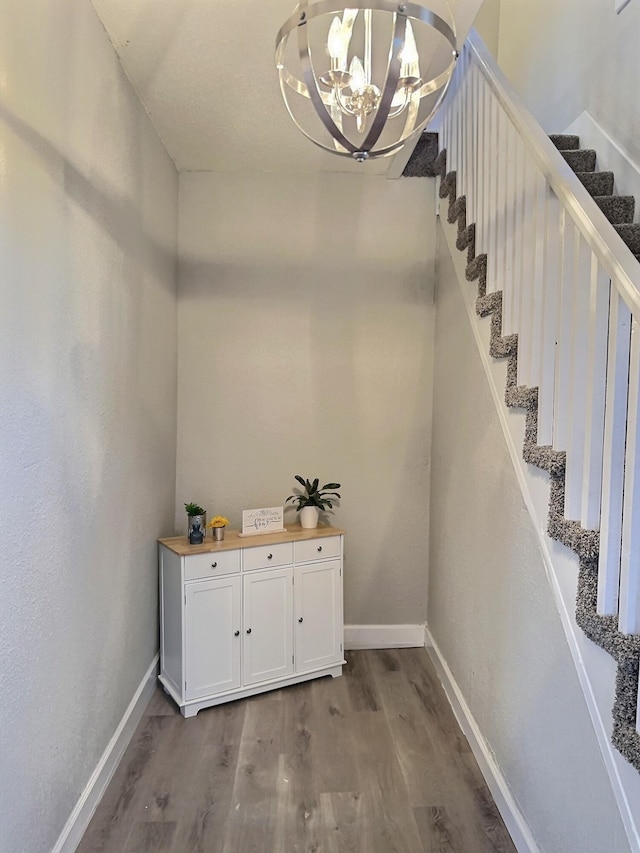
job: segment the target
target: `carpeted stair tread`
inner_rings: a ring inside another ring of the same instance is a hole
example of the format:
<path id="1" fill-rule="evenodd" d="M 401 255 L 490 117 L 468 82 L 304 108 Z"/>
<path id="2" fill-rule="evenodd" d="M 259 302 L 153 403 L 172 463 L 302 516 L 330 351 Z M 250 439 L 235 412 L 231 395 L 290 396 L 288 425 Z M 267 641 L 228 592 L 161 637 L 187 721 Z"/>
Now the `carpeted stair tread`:
<path id="1" fill-rule="evenodd" d="M 579 149 L 577 150 L 563 150 L 560 152 L 571 168 L 577 172 L 594 172 L 596 165 L 596 151 L 592 149 Z"/>
<path id="2" fill-rule="evenodd" d="M 614 172 L 576 172 L 576 174 L 587 190 L 593 196 L 601 196 L 612 195 L 614 184 Z"/>
<path id="3" fill-rule="evenodd" d="M 640 254 L 640 225 L 636 224 L 615 224 L 614 228 L 634 254 Z"/>
<path id="4" fill-rule="evenodd" d="M 595 196 L 594 200 L 598 205 L 609 221 L 613 224 L 617 224 L 632 223 L 635 209 L 635 200 L 633 196 L 624 196 L 609 195 L 605 196 Z"/>
<path id="5" fill-rule="evenodd" d="M 549 138 L 558 149 L 562 151 L 565 150 L 572 150 L 579 149 L 580 142 L 579 141 L 579 136 L 566 134 L 551 134 Z"/>

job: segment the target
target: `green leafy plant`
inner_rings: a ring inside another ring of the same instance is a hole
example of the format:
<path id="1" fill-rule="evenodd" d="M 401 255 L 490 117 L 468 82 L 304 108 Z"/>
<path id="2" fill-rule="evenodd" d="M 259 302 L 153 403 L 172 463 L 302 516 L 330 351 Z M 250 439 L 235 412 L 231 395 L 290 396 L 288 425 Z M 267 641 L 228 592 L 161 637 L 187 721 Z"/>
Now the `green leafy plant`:
<path id="1" fill-rule="evenodd" d="M 189 516 L 204 515 L 205 511 L 199 504 L 193 502 L 189 502 L 184 504 L 186 512 Z"/>
<path id="2" fill-rule="evenodd" d="M 319 479 L 315 478 L 313 482 L 298 475 L 295 475 L 295 479 L 300 483 L 304 490 L 304 493 L 297 489 L 297 493 L 289 496 L 285 501 L 297 504 L 296 511 L 300 511 L 303 507 L 316 507 L 320 510 L 326 510 L 327 508 L 333 508 L 333 503 L 336 499 L 340 499 L 340 495 L 336 490 L 342 486 L 338 483 L 327 483 L 319 488 Z"/>

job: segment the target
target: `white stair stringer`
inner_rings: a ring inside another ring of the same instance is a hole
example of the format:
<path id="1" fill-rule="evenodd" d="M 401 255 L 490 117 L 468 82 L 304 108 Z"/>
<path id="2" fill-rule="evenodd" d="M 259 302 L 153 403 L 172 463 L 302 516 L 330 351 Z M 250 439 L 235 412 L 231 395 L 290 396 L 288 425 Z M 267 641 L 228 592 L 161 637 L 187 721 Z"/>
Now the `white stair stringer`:
<path id="1" fill-rule="evenodd" d="M 537 426 L 537 389 L 518 385 L 516 368 L 517 336 L 502 337 L 502 292 L 486 293 L 487 255 L 475 256 L 475 224 L 466 224 L 466 199 L 456 197 L 456 173 L 446 173 L 446 152 L 442 150 L 436 163 L 436 173 L 441 176 L 439 197 L 448 199 L 448 214 L 441 208 L 442 223 L 482 362 L 521 490 L 536 531 L 547 574 L 600 748 L 632 850 L 640 852 L 640 767 L 636 767 L 638 735 L 628 700 L 635 688 L 635 700 L 637 696 L 640 637 L 620 635 L 609 618 L 596 614 L 598 532 L 586 530 L 563 517 L 565 454 L 536 444 Z M 464 283 L 477 280 L 477 289 Z"/>

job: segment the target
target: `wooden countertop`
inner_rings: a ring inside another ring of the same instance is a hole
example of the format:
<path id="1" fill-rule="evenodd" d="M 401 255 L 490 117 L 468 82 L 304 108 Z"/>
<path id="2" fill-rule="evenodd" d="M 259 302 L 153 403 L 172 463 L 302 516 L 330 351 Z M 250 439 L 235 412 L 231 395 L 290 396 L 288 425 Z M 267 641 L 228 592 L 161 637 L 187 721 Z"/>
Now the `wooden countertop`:
<path id="1" fill-rule="evenodd" d="M 194 554 L 209 553 L 296 541 L 311 540 L 330 536 L 346 534 L 345 530 L 324 525 L 311 529 L 302 528 L 297 524 L 287 525 L 286 530 L 282 532 L 241 537 L 238 530 L 227 529 L 225 533 L 225 539 L 220 542 L 214 541 L 208 528 L 206 537 L 202 545 L 191 545 L 186 536 L 182 536 L 159 539 L 159 543 L 180 556 L 185 556 Z"/>

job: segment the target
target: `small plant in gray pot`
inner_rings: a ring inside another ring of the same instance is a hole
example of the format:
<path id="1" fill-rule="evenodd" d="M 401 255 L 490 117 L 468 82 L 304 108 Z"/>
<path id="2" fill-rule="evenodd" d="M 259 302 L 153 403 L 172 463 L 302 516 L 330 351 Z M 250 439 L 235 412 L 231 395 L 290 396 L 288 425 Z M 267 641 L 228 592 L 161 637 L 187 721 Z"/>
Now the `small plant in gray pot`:
<path id="1" fill-rule="evenodd" d="M 342 486 L 338 483 L 327 483 L 320 487 L 318 477 L 311 481 L 295 474 L 295 479 L 299 482 L 303 490 L 296 489 L 294 494 L 289 496 L 285 502 L 291 501 L 296 506 L 296 510 L 300 513 L 300 523 L 302 527 L 308 529 L 317 527 L 318 523 L 319 512 L 324 511 L 328 508 L 332 509 L 335 501 L 340 499 L 340 495 L 336 490 Z"/>
<path id="2" fill-rule="evenodd" d="M 202 544 L 206 530 L 206 510 L 202 508 L 199 504 L 192 502 L 184 504 L 188 519 L 188 527 L 187 536 L 191 544 Z"/>

